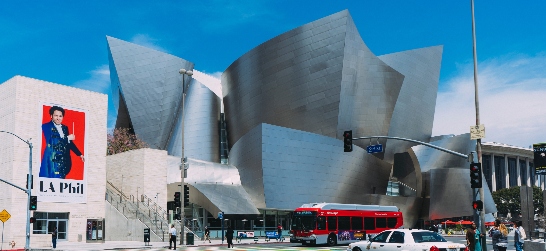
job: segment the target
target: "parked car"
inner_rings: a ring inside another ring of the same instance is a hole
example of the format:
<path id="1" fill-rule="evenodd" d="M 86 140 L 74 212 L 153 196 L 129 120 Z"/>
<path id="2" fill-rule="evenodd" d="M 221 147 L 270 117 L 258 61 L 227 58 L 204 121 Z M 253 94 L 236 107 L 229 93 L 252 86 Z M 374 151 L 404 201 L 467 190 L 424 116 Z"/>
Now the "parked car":
<path id="1" fill-rule="evenodd" d="M 385 251 L 397 251 L 401 250 L 408 251 L 464 251 L 466 245 L 447 241 L 439 234 L 428 230 L 414 229 L 392 229 L 390 230 L 386 230 L 380 233 L 368 241 L 361 241 L 349 244 L 346 251 L 360 251 L 364 250 Z"/>

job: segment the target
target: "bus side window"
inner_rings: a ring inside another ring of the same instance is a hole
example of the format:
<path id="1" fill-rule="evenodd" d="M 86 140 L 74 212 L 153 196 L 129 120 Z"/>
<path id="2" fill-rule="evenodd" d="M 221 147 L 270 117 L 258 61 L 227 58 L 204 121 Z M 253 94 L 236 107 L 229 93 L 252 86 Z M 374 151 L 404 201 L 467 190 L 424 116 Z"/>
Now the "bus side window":
<path id="1" fill-rule="evenodd" d="M 375 219 L 376 218 L 366 217 L 364 219 L 364 229 L 367 230 L 375 230 Z"/>
<path id="2" fill-rule="evenodd" d="M 328 221 L 328 230 L 333 231 L 337 230 L 337 217 L 333 216 L 329 216 L 331 217 L 327 217 Z"/>
<path id="3" fill-rule="evenodd" d="M 390 228 L 395 228 L 397 223 L 397 218 L 387 218 L 387 227 Z"/>
<path id="4" fill-rule="evenodd" d="M 318 216 L 320 217 L 317 217 L 317 230 L 325 230 L 326 228 L 326 218 L 322 216 Z"/>
<path id="5" fill-rule="evenodd" d="M 351 224 L 352 230 L 358 231 L 363 230 L 363 218 L 361 217 L 352 217 L 351 220 Z"/>
<path id="6" fill-rule="evenodd" d="M 350 230 L 350 217 L 346 216 L 342 216 L 338 217 L 338 230 Z"/>
<path id="7" fill-rule="evenodd" d="M 387 218 L 382 217 L 378 217 L 377 219 L 376 217 L 376 227 L 379 228 L 387 228 Z"/>

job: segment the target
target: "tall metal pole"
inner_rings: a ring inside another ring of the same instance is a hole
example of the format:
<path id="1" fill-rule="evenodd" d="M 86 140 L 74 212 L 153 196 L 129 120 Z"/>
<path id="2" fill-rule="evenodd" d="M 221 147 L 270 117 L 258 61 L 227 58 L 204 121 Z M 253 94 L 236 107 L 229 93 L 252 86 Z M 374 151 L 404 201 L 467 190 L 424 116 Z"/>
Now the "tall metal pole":
<path id="1" fill-rule="evenodd" d="M 193 71 L 182 68 L 182 69 L 178 70 L 182 77 L 182 93 L 181 128 L 181 184 L 180 189 L 181 197 L 184 197 L 184 193 L 183 188 L 184 188 L 185 168 L 184 143 L 184 133 L 185 121 L 184 123 L 185 115 L 185 98 L 187 89 L 185 83 L 185 75 L 191 76 L 193 75 Z M 183 245 L 184 239 L 184 226 L 185 220 L 184 207 L 184 203 L 185 202 L 181 201 L 181 220 L 180 241 L 180 245 Z"/>
<path id="2" fill-rule="evenodd" d="M 16 137 L 27 144 L 29 147 L 29 167 L 27 183 L 27 189 L 25 190 L 17 186 L 7 183 L 26 192 L 27 194 L 27 203 L 26 208 L 27 214 L 26 235 L 25 250 L 29 250 L 30 242 L 30 202 L 32 183 L 32 151 L 33 147 L 31 141 L 30 143 L 31 137 L 29 140 L 25 140 L 13 133 L 6 131 L 0 131 L 1 132 L 7 133 L 12 135 Z"/>
<path id="3" fill-rule="evenodd" d="M 478 88 L 478 80 L 477 57 L 476 40 L 475 29 L 474 6 L 474 0 L 471 0 L 472 27 L 473 51 L 474 75 L 475 97 L 476 122 L 476 126 L 480 125 L 479 103 Z M 484 234 L 486 233 L 485 224 L 485 205 L 482 211 L 480 211 L 480 217 L 479 228 L 481 233 Z M 476 149 L 478 162 L 482 163 L 481 139 L 477 139 Z M 488 250 L 487 249 L 486 244 L 485 235 L 481 237 L 482 249 L 484 251 Z M 483 203 L 485 200 L 484 191 L 483 187 L 479 189 L 480 199 Z M 483 175 L 483 167 L 481 170 Z"/>
<path id="4" fill-rule="evenodd" d="M 32 144 L 29 139 L 29 141 L 25 142 L 29 145 L 29 178 L 27 182 L 27 214 L 26 235 L 26 239 L 25 248 L 26 250 L 30 250 L 30 201 L 32 184 L 33 180 L 32 171 L 32 148 L 33 148 Z"/>

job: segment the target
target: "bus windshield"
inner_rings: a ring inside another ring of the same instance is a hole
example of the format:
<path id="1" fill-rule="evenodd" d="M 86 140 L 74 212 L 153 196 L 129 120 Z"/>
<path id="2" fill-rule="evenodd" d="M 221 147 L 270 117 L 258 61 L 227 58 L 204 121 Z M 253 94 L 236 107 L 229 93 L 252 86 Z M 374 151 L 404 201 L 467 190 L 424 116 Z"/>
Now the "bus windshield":
<path id="1" fill-rule="evenodd" d="M 305 231 L 314 230 L 316 225 L 316 212 L 308 211 L 296 211 L 293 216 L 291 229 L 294 230 L 298 230 Z"/>

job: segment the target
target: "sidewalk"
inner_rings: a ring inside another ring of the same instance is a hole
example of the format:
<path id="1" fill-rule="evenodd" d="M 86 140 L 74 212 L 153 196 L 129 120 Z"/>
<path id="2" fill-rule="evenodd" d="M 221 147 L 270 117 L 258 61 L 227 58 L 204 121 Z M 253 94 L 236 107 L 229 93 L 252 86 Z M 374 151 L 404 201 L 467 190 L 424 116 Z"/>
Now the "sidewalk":
<path id="1" fill-rule="evenodd" d="M 104 243 L 96 243 L 74 242 L 58 242 L 55 250 L 64 251 L 71 251 L 110 250 L 137 249 L 148 250 L 153 250 L 168 249 L 169 245 L 169 242 L 150 242 L 146 246 L 144 242 L 130 241 L 107 241 Z M 194 245 L 179 245 L 180 241 L 181 240 L 177 239 L 177 251 L 188 247 L 211 246 L 228 246 L 225 238 L 222 245 L 222 239 L 211 239 L 210 243 L 198 239 L 194 240 Z M 253 238 L 243 239 L 239 244 L 236 239 L 233 240 L 234 246 L 255 244 L 257 243 L 262 244 L 272 244 L 289 243 L 289 239 L 287 239 L 283 242 L 278 242 L 274 239 L 266 241 L 264 237 L 260 237 L 257 242 L 255 242 Z M 51 248 L 33 248 L 31 244 L 31 249 L 36 251 L 49 250 L 47 251 L 54 250 Z M 18 251 L 23 249 L 14 249 Z M 8 251 L 11 249 L 3 249 Z"/>

